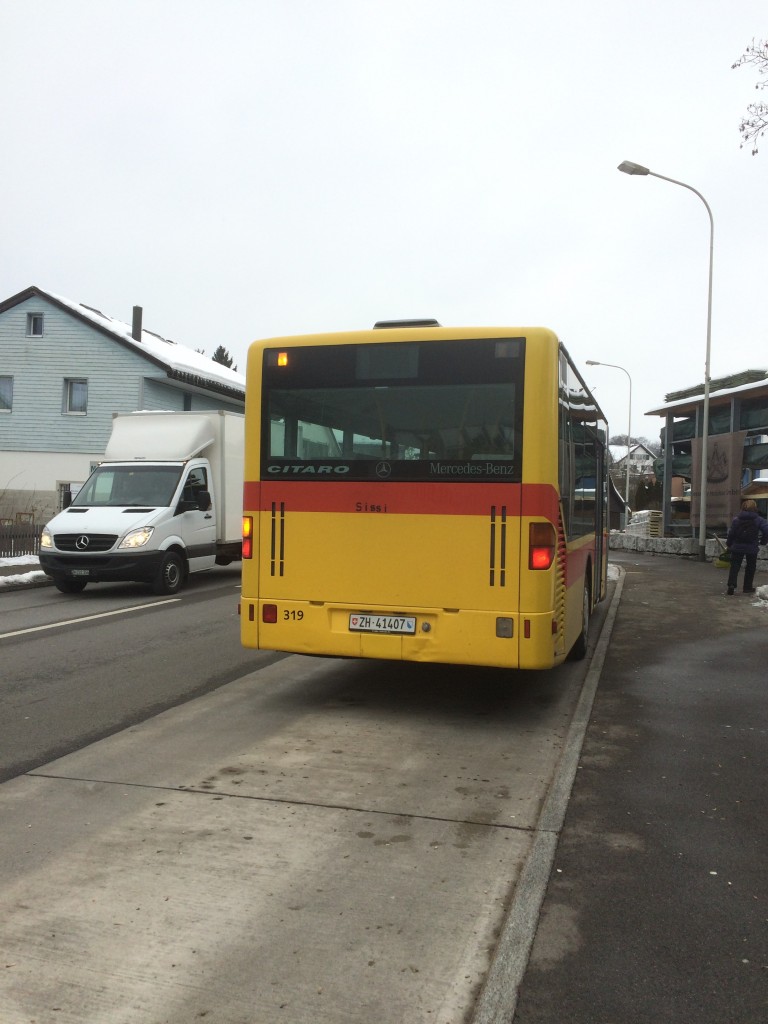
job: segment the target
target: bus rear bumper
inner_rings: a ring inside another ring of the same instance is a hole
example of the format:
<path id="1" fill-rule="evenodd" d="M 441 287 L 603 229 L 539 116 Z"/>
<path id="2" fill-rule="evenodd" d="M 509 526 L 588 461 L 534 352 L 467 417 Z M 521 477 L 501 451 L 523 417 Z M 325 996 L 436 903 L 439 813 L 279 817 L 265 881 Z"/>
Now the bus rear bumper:
<path id="1" fill-rule="evenodd" d="M 243 645 L 247 647 L 313 655 L 459 664 L 518 669 L 549 669 L 565 659 L 557 653 L 552 611 L 527 616 L 517 612 L 423 608 L 415 609 L 383 607 L 371 608 L 318 602 L 252 601 L 244 595 L 241 604 L 241 637 Z M 415 619 L 414 631 L 407 633 L 369 631 L 352 628 L 351 619 L 361 615 L 372 615 L 385 619 Z"/>

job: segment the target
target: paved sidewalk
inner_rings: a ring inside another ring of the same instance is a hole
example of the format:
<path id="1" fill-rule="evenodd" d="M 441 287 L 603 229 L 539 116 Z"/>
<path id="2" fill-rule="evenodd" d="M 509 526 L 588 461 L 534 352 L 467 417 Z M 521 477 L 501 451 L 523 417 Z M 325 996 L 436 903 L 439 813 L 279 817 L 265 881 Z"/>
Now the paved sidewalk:
<path id="1" fill-rule="evenodd" d="M 726 573 L 707 562 L 616 552 L 611 560 L 626 571 L 622 596 L 526 974 L 519 992 L 514 1024 L 638 1024 L 694 1021 L 698 1024 L 758 1024 L 768 1019 L 768 883 L 766 879 L 768 744 L 768 601 L 745 595 L 725 596 Z M 757 574 L 758 589 L 768 583 L 765 574 Z"/>

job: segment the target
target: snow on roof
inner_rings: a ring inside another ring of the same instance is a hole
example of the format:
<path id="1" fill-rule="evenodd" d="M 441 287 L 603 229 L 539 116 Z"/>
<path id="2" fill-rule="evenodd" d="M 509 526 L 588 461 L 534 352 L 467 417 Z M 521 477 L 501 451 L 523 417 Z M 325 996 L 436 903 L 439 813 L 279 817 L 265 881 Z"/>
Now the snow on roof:
<path id="1" fill-rule="evenodd" d="M 105 328 L 129 345 L 159 360 L 174 371 L 195 375 L 244 392 L 245 388 L 245 375 L 214 361 L 209 357 L 151 331 L 142 329 L 140 342 L 133 338 L 130 326 L 82 303 L 76 303 L 65 297 L 48 292 L 48 295 L 80 316 L 91 321 L 101 328 Z"/>
<path id="2" fill-rule="evenodd" d="M 644 415 L 664 415 L 679 407 L 687 412 L 703 402 L 703 385 L 702 390 L 694 394 L 668 402 L 661 406 L 648 411 Z M 720 388 L 712 388 L 710 392 L 710 399 L 715 399 L 734 394 L 743 394 L 747 392 L 765 388 L 768 384 L 768 370 L 764 370 L 765 379 L 749 381 L 738 386 L 727 386 Z"/>

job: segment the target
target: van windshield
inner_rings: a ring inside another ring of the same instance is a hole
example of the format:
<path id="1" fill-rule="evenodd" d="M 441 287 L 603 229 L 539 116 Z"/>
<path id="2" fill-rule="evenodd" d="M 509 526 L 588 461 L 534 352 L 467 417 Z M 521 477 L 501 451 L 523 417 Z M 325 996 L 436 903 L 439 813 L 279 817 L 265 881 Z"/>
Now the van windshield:
<path id="1" fill-rule="evenodd" d="M 109 507 L 144 506 L 166 507 L 170 506 L 180 478 L 182 466 L 133 465 L 127 466 L 111 466 L 105 465 L 97 468 L 73 499 L 72 506 L 96 506 Z"/>

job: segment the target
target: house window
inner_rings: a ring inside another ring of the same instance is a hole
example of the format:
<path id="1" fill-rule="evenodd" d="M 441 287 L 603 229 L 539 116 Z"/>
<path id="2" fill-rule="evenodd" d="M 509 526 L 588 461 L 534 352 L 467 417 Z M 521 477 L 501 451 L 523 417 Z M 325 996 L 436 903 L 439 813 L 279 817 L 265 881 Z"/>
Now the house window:
<path id="1" fill-rule="evenodd" d="M 0 413 L 12 411 L 13 393 L 13 376 L 0 376 Z"/>
<path id="2" fill-rule="evenodd" d="M 43 335 L 44 315 L 41 313 L 27 313 L 27 336 L 34 337 L 42 337 Z"/>
<path id="3" fill-rule="evenodd" d="M 87 397 L 88 387 L 87 380 L 83 379 L 65 379 L 64 386 L 64 413 L 76 415 L 85 415 L 87 412 Z"/>

